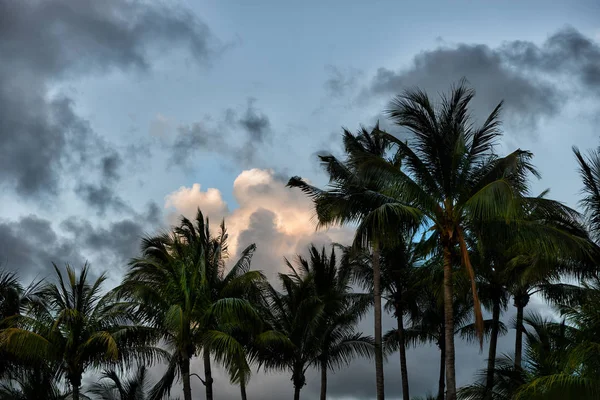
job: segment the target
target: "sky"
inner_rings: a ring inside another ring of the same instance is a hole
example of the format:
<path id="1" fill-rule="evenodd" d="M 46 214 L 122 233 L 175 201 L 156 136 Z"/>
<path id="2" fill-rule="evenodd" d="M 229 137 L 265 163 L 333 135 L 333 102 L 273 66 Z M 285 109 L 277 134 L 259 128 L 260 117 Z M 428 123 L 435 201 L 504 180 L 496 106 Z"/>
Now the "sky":
<path id="1" fill-rule="evenodd" d="M 476 91 L 472 112 L 479 121 L 504 99 L 502 154 L 518 148 L 531 150 L 542 178 L 533 184 L 536 193 L 550 187 L 550 196 L 576 208 L 581 187 L 571 146 L 587 151 L 599 145 L 600 99 L 600 3 L 593 1 L 426 1 L 318 2 L 256 1 L 0 0 L 0 263 L 26 280 L 52 276 L 52 262 L 80 266 L 89 261 L 96 276 L 107 270 L 109 286 L 118 283 L 130 258 L 136 255 L 141 237 L 169 227 L 182 214 L 192 218 L 198 206 L 215 222 L 226 218 L 233 253 L 254 242 L 258 247 L 252 265 L 273 279 L 284 268 L 283 257 L 305 252 L 311 241 L 319 245 L 350 240 L 352 233 L 347 227 L 317 232 L 311 204 L 301 193 L 285 187 L 288 177 L 297 174 L 320 186 L 328 182 L 316 159 L 323 152 L 341 155 L 341 130 L 372 126 L 375 122 L 394 133 L 401 134 L 382 114 L 389 100 L 407 88 L 419 87 L 436 96 L 464 77 Z M 374 393 L 374 366 L 368 360 L 357 360 L 330 378 L 330 399 L 370 399 Z M 413 396 L 435 393 L 439 361 L 437 348 L 425 346 L 408 351 L 410 385 Z M 247 391 L 251 398 L 285 398 L 292 395 L 292 385 L 288 373 L 254 374 Z M 457 343 L 458 385 L 468 383 L 485 362 L 476 345 Z M 399 357 L 393 355 L 386 365 L 386 392 L 389 399 L 400 399 Z M 238 399 L 238 389 L 229 385 L 227 376 L 217 368 L 214 376 L 217 399 Z M 302 394 L 308 399 L 318 396 L 319 378 L 312 370 Z M 514 330 L 500 340 L 500 352 L 510 353 Z M 200 381 L 193 383 L 194 398 L 204 398 Z M 373 320 L 366 318 L 359 328 L 370 334 Z M 202 374 L 201 361 L 192 362 L 193 371 Z M 511 305 L 504 318 L 507 324 L 515 311 Z M 546 310 L 536 298 L 531 308 Z M 386 330 L 394 326 L 390 316 L 384 322 Z"/>

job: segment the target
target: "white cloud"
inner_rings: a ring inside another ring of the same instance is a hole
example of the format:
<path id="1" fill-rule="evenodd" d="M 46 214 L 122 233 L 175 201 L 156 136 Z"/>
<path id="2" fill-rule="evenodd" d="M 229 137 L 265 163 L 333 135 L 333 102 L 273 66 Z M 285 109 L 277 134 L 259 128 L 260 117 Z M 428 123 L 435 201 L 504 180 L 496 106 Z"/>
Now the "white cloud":
<path id="1" fill-rule="evenodd" d="M 334 242 L 349 243 L 353 231 L 347 228 L 332 228 L 326 231 L 317 231 L 313 208 L 310 200 L 298 190 L 287 188 L 284 181 L 277 177 L 272 170 L 252 169 L 241 172 L 233 184 L 233 194 L 240 207 L 230 211 L 219 190 L 211 187 L 202 192 L 200 183 L 196 183 L 189 187 L 182 187 L 166 196 L 165 207 L 172 210 L 169 217 L 169 222 L 174 223 L 180 213 L 189 218 L 194 218 L 198 207 L 213 221 L 225 218 L 230 238 L 231 255 L 253 242 L 258 248 L 253 261 L 254 268 L 262 270 L 271 277 L 278 271 L 283 271 L 283 257 L 292 257 L 297 253 L 304 253 L 310 242 L 320 246 Z"/>

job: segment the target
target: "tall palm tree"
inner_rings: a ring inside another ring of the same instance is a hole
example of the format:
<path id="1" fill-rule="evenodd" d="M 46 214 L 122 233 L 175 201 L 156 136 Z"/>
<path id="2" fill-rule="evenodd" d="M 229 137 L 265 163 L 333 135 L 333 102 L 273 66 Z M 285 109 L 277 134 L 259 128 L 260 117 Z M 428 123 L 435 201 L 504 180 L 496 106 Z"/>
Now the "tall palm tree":
<path id="1" fill-rule="evenodd" d="M 10 352 L 20 359 L 35 362 L 49 361 L 57 364 L 58 376 L 65 377 L 70 385 L 73 399 L 79 400 L 82 374 L 90 368 L 119 363 L 129 364 L 136 359 L 146 362 L 151 362 L 161 356 L 162 352 L 158 349 L 147 346 L 151 336 L 146 330 L 133 324 L 134 319 L 129 309 L 129 304 L 118 301 L 112 292 L 102 294 L 102 285 L 106 279 L 104 274 L 91 283 L 88 278 L 89 266 L 85 264 L 78 277 L 74 269 L 66 265 L 66 278 L 59 268 L 54 264 L 57 279 L 56 283 L 47 283 L 42 286 L 31 303 L 27 314 L 12 316 L 11 326 L 0 331 L 0 342 L 5 350 Z"/>
<path id="2" fill-rule="evenodd" d="M 440 289 L 443 271 L 431 264 L 426 267 L 422 267 L 427 277 L 421 281 L 416 300 L 419 308 L 418 312 L 412 316 L 412 324 L 406 328 L 404 337 L 408 346 L 414 346 L 433 342 L 440 349 L 440 362 L 437 400 L 444 400 L 445 396 L 445 313 L 442 293 Z M 458 335 L 462 340 L 473 341 L 478 337 L 475 325 L 472 321 L 472 313 L 473 303 L 472 298 L 468 292 L 468 280 L 463 274 L 455 274 L 454 278 L 459 289 L 454 292 L 453 308 L 455 325 L 454 335 Z M 386 332 L 385 339 L 387 351 L 395 351 L 399 346 L 399 342 L 396 328 Z M 484 320 L 484 335 L 489 337 L 493 327 L 493 320 Z M 506 327 L 500 322 L 498 329 L 501 335 L 506 332 Z"/>
<path id="3" fill-rule="evenodd" d="M 374 317 L 374 334 L 375 356 L 376 390 L 378 400 L 384 400 L 383 348 L 382 350 L 382 320 L 380 254 L 382 247 L 393 244 L 399 239 L 396 235 L 398 231 L 414 225 L 421 215 L 419 211 L 409 205 L 397 204 L 389 196 L 381 195 L 387 183 L 373 179 L 364 179 L 357 168 L 355 161 L 365 155 L 384 160 L 391 142 L 383 136 L 378 134 L 380 126 L 376 125 L 370 132 L 363 128 L 355 135 L 345 129 L 343 133 L 346 160 L 341 161 L 331 155 L 320 156 L 321 162 L 330 179 L 328 190 L 322 190 L 307 183 L 299 177 L 292 177 L 288 183 L 289 187 L 298 187 L 313 199 L 320 228 L 338 224 L 357 226 L 353 244 L 356 249 L 370 247 L 372 251 Z M 386 162 L 396 165 L 395 160 L 385 160 Z"/>
<path id="4" fill-rule="evenodd" d="M 312 244 L 309 249 L 309 259 L 298 256 L 295 268 L 288 260 L 286 263 L 293 273 L 296 279 L 311 280 L 314 286 L 315 294 L 323 303 L 323 316 L 318 328 L 320 332 L 320 353 L 312 362 L 321 372 L 321 400 L 326 400 L 327 386 L 327 371 L 348 364 L 355 356 L 363 356 L 368 357 L 372 355 L 373 347 L 372 338 L 366 337 L 355 331 L 355 326 L 370 308 L 372 304 L 372 299 L 370 295 L 363 293 L 353 293 L 351 286 L 353 272 L 350 265 L 345 262 L 338 266 L 334 246 L 328 258 L 324 248 L 320 251 Z"/>
<path id="5" fill-rule="evenodd" d="M 406 358 L 406 348 L 404 336 L 404 317 L 416 318 L 418 311 L 417 297 L 420 292 L 422 277 L 421 270 L 417 268 L 422 264 L 421 255 L 414 240 L 414 232 L 406 232 L 400 241 L 393 246 L 382 249 L 380 260 L 382 295 L 386 302 L 384 308 L 394 313 L 397 323 L 397 346 L 399 351 L 403 398 L 410 398 L 408 375 L 408 368 Z M 371 265 L 372 255 L 364 251 L 357 251 L 350 248 L 344 248 L 344 262 L 351 265 L 358 283 L 365 289 L 369 291 L 373 291 L 373 270 Z"/>
<path id="6" fill-rule="evenodd" d="M 326 399 L 327 381 L 327 371 L 346 365 L 357 356 L 370 357 L 373 351 L 373 340 L 355 331 L 355 325 L 366 312 L 372 303 L 370 296 L 364 294 L 351 292 L 352 271 L 344 265 L 337 266 L 334 249 L 328 257 L 324 248 L 320 251 L 311 244 L 309 260 L 298 255 L 295 265 L 285 259 L 290 273 L 278 275 L 284 292 L 280 292 L 267 283 L 264 287 L 262 312 L 264 316 L 264 321 L 268 329 L 256 343 L 258 351 L 256 358 L 266 370 L 287 370 L 291 373 L 294 387 L 294 399 L 299 400 L 302 387 L 306 384 L 305 373 L 310 366 L 314 366 L 321 370 L 321 399 Z"/>
<path id="7" fill-rule="evenodd" d="M 191 400 L 190 359 L 202 350 L 205 370 L 204 382 L 207 399 L 212 400 L 213 396 L 212 386 L 213 382 L 210 360 L 211 350 L 221 361 L 243 352 L 243 346 L 227 333 L 228 329 L 221 329 L 220 325 L 253 323 L 257 318 L 256 312 L 252 306 L 242 295 L 248 286 L 264 278 L 259 271 L 249 271 L 250 261 L 256 246 L 251 245 L 242 252 L 240 258 L 226 274 L 224 264 L 227 248 L 227 234 L 223 223 L 218 235 L 213 237 L 202 213 L 199 209 L 196 218 L 193 222 L 183 217 L 179 226 L 170 233 L 142 239 L 142 256 L 130 261 L 130 269 L 118 290 L 121 295 L 137 304 L 137 314 L 166 344 L 171 354 L 168 370 L 153 390 L 153 395 L 160 396 L 168 394 L 176 377 L 182 376 L 184 400 Z"/>
<path id="8" fill-rule="evenodd" d="M 100 400 L 147 400 L 152 399 L 150 395 L 151 391 L 150 384 L 148 380 L 148 370 L 144 365 L 138 367 L 134 374 L 124 380 L 115 369 L 109 369 L 104 371 L 99 379 L 90 386 L 88 392 L 94 395 Z"/>
<path id="9" fill-rule="evenodd" d="M 280 292 L 271 285 L 265 283 L 262 312 L 264 320 L 269 330 L 278 334 L 279 340 L 264 344 L 259 342 L 259 365 L 268 370 L 287 370 L 292 374 L 291 378 L 294 388 L 294 400 L 299 400 L 301 390 L 306 384 L 305 374 L 307 370 L 320 353 L 321 345 L 319 334 L 319 328 L 324 312 L 323 302 L 316 296 L 314 288 L 310 280 L 299 279 L 292 274 L 279 273 L 279 280 L 284 292 Z"/>

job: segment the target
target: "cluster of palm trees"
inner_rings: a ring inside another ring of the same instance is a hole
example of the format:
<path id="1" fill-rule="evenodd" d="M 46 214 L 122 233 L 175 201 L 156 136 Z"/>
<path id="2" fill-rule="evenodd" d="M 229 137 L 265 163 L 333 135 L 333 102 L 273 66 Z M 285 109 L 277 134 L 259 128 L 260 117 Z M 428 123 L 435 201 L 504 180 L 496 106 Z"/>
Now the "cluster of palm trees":
<path id="1" fill-rule="evenodd" d="M 539 176 L 531 161 L 533 154 L 520 149 L 501 157 L 494 148 L 500 136 L 500 103 L 480 126 L 475 125 L 469 112 L 474 93 L 463 81 L 435 103 L 421 90 L 408 90 L 391 102 L 387 115 L 408 135 L 401 139 L 376 127 L 343 134 L 344 157 L 320 156 L 321 163 L 329 177 L 328 187 L 318 188 L 295 176 L 288 183 L 312 198 L 320 227 L 347 225 L 356 230 L 351 246 L 334 245 L 331 251 L 310 246 L 308 257 L 284 262 L 288 272 L 279 274 L 276 288 L 258 271 L 250 268 L 254 244 L 240 252 L 239 259 L 228 264 L 227 232 L 223 222 L 214 233 L 200 210 L 194 221 L 183 218 L 171 231 L 142 239 L 141 255 L 131 261 L 122 283 L 109 291 L 103 288 L 106 276 L 94 277 L 86 265 L 79 273 L 67 266 L 65 274 L 55 265 L 56 278 L 22 287 L 15 275 L 4 271 L 0 276 L 0 398 L 21 399 L 97 398 L 102 399 L 168 399 L 176 382 L 181 382 L 184 400 L 192 400 L 192 377 L 202 381 L 207 399 L 213 400 L 212 366 L 216 363 L 224 368 L 244 399 L 253 367 L 290 373 L 295 399 L 299 399 L 309 367 L 321 371 L 321 399 L 326 400 L 328 372 L 344 367 L 355 357 L 374 358 L 376 399 L 384 400 L 384 361 L 395 352 L 399 352 L 403 399 L 411 399 L 406 349 L 424 343 L 434 343 L 440 351 L 438 399 L 600 398 L 600 277 L 598 264 L 600 232 L 600 152 L 584 156 L 575 148 L 584 187 L 583 214 L 547 197 L 530 193 L 531 179 Z M 487 366 L 475 383 L 456 390 L 455 337 L 487 346 Z M 531 296 L 542 296 L 554 309 L 554 320 L 526 310 Z M 514 327 L 516 331 L 514 354 L 497 355 L 498 337 Z M 374 310 L 373 338 L 357 331 L 357 324 L 369 310 Z M 167 366 L 161 377 L 150 385 L 147 367 L 159 363 Z M 396 320 L 396 328 L 382 332 L 382 312 L 390 312 Z M 103 375 L 93 385 L 82 385 L 84 374 L 103 368 Z M 510 327 L 501 320 L 512 300 L 517 315 Z M 204 361 L 201 375 L 190 366 L 196 356 Z"/>
<path id="2" fill-rule="evenodd" d="M 584 182 L 583 215 L 559 202 L 547 198 L 547 192 L 534 196 L 530 189 L 531 177 L 540 177 L 531 162 L 533 154 L 520 149 L 501 157 L 494 150 L 500 135 L 500 103 L 479 126 L 475 125 L 469 108 L 475 93 L 462 81 L 435 104 L 422 90 L 408 90 L 391 102 L 387 114 L 406 136 L 403 140 L 376 127 L 371 130 L 363 129 L 356 134 L 344 130 L 344 157 L 320 156 L 321 163 L 329 177 L 329 185 L 323 189 L 312 186 L 299 177 L 291 178 L 289 185 L 300 189 L 313 199 L 320 226 L 347 225 L 357 228 L 353 244 L 354 254 L 363 251 L 357 263 L 370 266 L 363 271 L 372 285 L 374 300 L 374 341 L 377 400 L 384 399 L 383 357 L 391 350 L 399 349 L 404 400 L 410 398 L 405 351 L 407 346 L 425 342 L 435 342 L 441 351 L 439 388 L 437 398 L 453 400 L 458 397 L 490 399 L 539 396 L 546 398 L 576 391 L 581 396 L 600 399 L 600 387 L 595 366 L 600 359 L 591 332 L 600 327 L 593 312 L 600 304 L 590 305 L 591 299 L 597 298 L 598 256 L 597 242 L 600 223 L 600 158 L 597 153 L 585 158 L 574 148 Z M 455 335 L 478 342 L 482 350 L 485 336 L 489 337 L 488 363 L 483 381 L 457 392 L 455 365 Z M 498 336 L 508 329 L 499 319 L 511 298 L 517 312 L 515 350 L 512 362 L 496 358 Z M 533 338 L 530 328 L 535 330 L 540 319 L 524 312 L 533 294 L 540 294 L 555 306 L 560 322 L 543 321 L 549 336 Z M 398 328 L 384 335 L 381 328 L 382 297 L 397 318 Z M 562 358 L 553 353 L 549 360 L 537 361 L 535 348 L 548 344 L 543 340 L 560 342 Z M 550 362 L 553 368 L 537 368 L 537 362 Z M 518 386 L 506 374 L 517 375 L 522 378 Z M 483 320 L 483 308 L 491 311 L 491 319 Z M 512 382 L 510 390 L 502 386 L 503 378 Z M 582 336 L 586 338 L 585 351 L 580 349 Z M 570 278 L 573 284 L 562 283 Z"/>
<path id="3" fill-rule="evenodd" d="M 106 275 L 93 278 L 87 265 L 78 273 L 67 265 L 65 274 L 55 265 L 55 281 L 40 281 L 23 288 L 14 273 L 4 272 L 0 275 L 0 399 L 167 399 L 176 381 L 181 381 L 184 400 L 192 400 L 191 380 L 194 376 L 202 381 L 207 399 L 213 399 L 212 365 L 216 362 L 228 372 L 231 382 L 240 386 L 241 399 L 247 399 L 246 386 L 250 378 L 252 365 L 275 371 L 290 371 L 294 388 L 294 398 L 299 400 L 307 369 L 313 367 L 321 369 L 322 399 L 326 398 L 327 372 L 347 364 L 356 356 L 371 356 L 373 348 L 373 339 L 356 331 L 355 326 L 370 308 L 373 300 L 369 294 L 352 292 L 353 271 L 337 262 L 334 250 L 330 254 L 311 246 L 309 259 L 298 256 L 294 263 L 286 261 L 289 272 L 279 275 L 282 291 L 275 289 L 259 271 L 249 269 L 256 246 L 252 245 L 243 250 L 238 260 L 226 269 L 228 251 L 226 225 L 221 224 L 216 235 L 212 234 L 208 221 L 199 210 L 194 222 L 184 217 L 172 231 L 143 239 L 140 257 L 131 260 L 128 271 L 120 285 L 108 291 L 102 290 Z M 166 370 L 156 382 L 150 385 L 147 367 L 156 363 L 166 364 Z M 83 375 L 99 368 L 105 369 L 96 383 L 82 387 Z M 203 361 L 203 377 L 191 369 L 190 361 L 199 355 Z M 134 369 L 130 377 L 124 375 L 125 369 Z"/>

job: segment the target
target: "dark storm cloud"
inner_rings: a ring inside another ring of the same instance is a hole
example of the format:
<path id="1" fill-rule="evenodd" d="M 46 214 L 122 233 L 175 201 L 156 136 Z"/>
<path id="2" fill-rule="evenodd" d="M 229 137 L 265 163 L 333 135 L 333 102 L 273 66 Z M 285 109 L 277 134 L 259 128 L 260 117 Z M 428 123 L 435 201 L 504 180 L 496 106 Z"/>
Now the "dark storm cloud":
<path id="1" fill-rule="evenodd" d="M 555 84 L 558 77 L 564 82 L 578 84 L 578 90 L 600 90 L 600 48 L 597 43 L 571 28 L 566 28 L 552 35 L 540 46 L 530 42 L 518 41 L 507 42 L 496 48 L 481 44 L 461 44 L 423 52 L 415 56 L 409 68 L 395 71 L 385 68 L 379 68 L 370 85 L 363 95 L 396 95 L 408 88 L 419 87 L 434 96 L 449 89 L 449 84 L 465 77 L 477 92 L 474 111 L 479 120 L 484 119 L 500 100 L 505 100 L 505 111 L 502 118 L 508 122 L 515 123 L 527 128 L 534 128 L 539 119 L 556 115 L 570 94 L 567 87 Z"/>
<path id="2" fill-rule="evenodd" d="M 457 82 L 465 76 L 471 85 L 477 90 L 477 98 L 473 104 L 476 117 L 482 122 L 501 100 L 505 100 L 505 117 L 534 125 L 540 117 L 556 114 L 561 104 L 561 97 L 557 89 L 551 85 L 525 76 L 506 65 L 502 55 L 485 45 L 470 45 L 462 44 L 455 48 L 443 48 L 421 53 L 414 58 L 412 68 L 398 72 L 380 67 L 373 79 L 370 89 L 371 93 L 378 94 L 394 95 L 416 86 L 426 91 L 434 98 L 440 93 L 448 91 L 450 83 Z"/>
<path id="3" fill-rule="evenodd" d="M 271 139 L 272 133 L 271 123 L 269 117 L 255 106 L 256 99 L 248 98 L 245 111 L 241 115 L 235 110 L 231 108 L 225 110 L 220 120 L 214 121 L 207 116 L 203 121 L 187 125 L 182 125 L 177 128 L 177 134 L 171 146 L 171 155 L 170 160 L 171 164 L 185 167 L 190 165 L 191 159 L 202 152 L 216 153 L 243 167 L 247 167 L 258 158 L 259 149 Z"/>
<path id="4" fill-rule="evenodd" d="M 250 141 L 254 143 L 263 143 L 264 141 L 270 133 L 271 126 L 270 121 L 267 115 L 256 110 L 254 106 L 256 99 L 250 98 L 248 102 L 247 108 L 243 116 L 239 118 L 238 123 L 244 128 L 248 135 Z"/>
<path id="5" fill-rule="evenodd" d="M 38 1 L 34 0 L 11 1 L 1 0 L 0 5 L 0 53 L 3 59 L 0 68 L 0 179 L 4 185 L 15 189 L 20 196 L 32 196 L 57 192 L 61 173 L 77 168 L 82 162 L 72 155 L 82 154 L 95 146 L 97 140 L 85 122 L 75 114 L 71 98 L 49 96 L 51 86 L 71 77 L 104 72 L 115 69 L 147 69 L 150 65 L 149 57 L 177 45 L 185 46 L 197 60 L 206 61 L 213 52 L 212 47 L 213 40 L 208 28 L 187 10 L 156 3 L 119 0 L 96 1 L 90 0 L 71 1 L 63 0 Z M 102 173 L 112 173 L 114 164 L 109 161 Z"/>
<path id="6" fill-rule="evenodd" d="M 180 166 L 187 166 L 198 151 L 213 151 L 218 153 L 227 154 L 227 149 L 226 142 L 222 135 L 223 133 L 204 122 L 199 122 L 189 125 L 184 125 L 177 128 L 177 135 L 171 148 L 171 163 Z"/>
<path id="7" fill-rule="evenodd" d="M 132 257 L 138 254 L 140 239 L 145 233 L 151 234 L 162 227 L 162 210 L 154 203 L 149 203 L 142 213 L 131 213 L 127 218 L 112 222 L 105 226 L 96 225 L 87 220 L 78 218 L 68 218 L 60 224 L 61 231 L 55 228 L 50 221 L 34 215 L 25 216 L 15 221 L 0 220 L 0 262 L 3 268 L 17 272 L 24 281 L 38 277 L 44 277 L 51 273 L 51 262 L 56 263 L 59 267 L 67 263 L 79 268 L 85 261 L 90 261 L 97 272 L 123 266 Z"/>
<path id="8" fill-rule="evenodd" d="M 132 213 L 129 217 L 121 220 L 115 221 L 103 226 L 93 224 L 88 220 L 75 217 L 67 218 L 61 223 L 61 227 L 68 235 L 89 257 L 94 259 L 95 265 L 102 269 L 118 269 L 124 267 L 131 258 L 139 254 L 140 240 L 143 236 L 156 233 L 161 227 L 162 216 L 159 207 L 154 203 L 149 203 L 143 213 L 139 214 Z"/>
<path id="9" fill-rule="evenodd" d="M 0 259 L 2 267 L 18 273 L 21 279 L 26 282 L 36 277 L 41 278 L 50 273 L 52 261 L 60 266 L 67 262 L 74 266 L 80 266 L 85 260 L 81 255 L 78 248 L 74 242 L 60 236 L 53 228 L 51 222 L 33 215 L 28 215 L 16 221 L 0 221 Z"/>
<path id="10" fill-rule="evenodd" d="M 541 71 L 551 74 L 567 74 L 578 81 L 585 88 L 596 91 L 600 91 L 600 45 L 572 28 L 565 28 L 552 35 L 540 46 L 530 42 L 522 41 L 507 42 L 500 50 L 510 63 L 536 72 Z"/>
<path id="11" fill-rule="evenodd" d="M 119 170 L 123 163 L 123 161 L 119 153 L 114 150 L 111 154 L 107 155 L 102 158 L 101 163 L 102 176 L 104 180 L 111 181 L 117 181 L 120 177 Z"/>
<path id="12" fill-rule="evenodd" d="M 97 212 L 99 216 L 104 216 L 107 210 L 112 210 L 117 212 L 130 211 L 130 208 L 121 197 L 116 194 L 112 187 L 102 184 L 98 185 L 92 184 L 85 184 L 81 183 L 76 186 L 75 191 L 86 203 L 89 206 Z"/>

